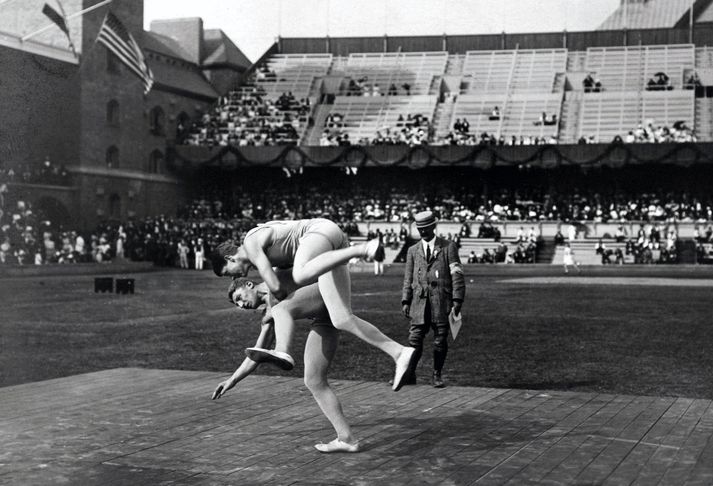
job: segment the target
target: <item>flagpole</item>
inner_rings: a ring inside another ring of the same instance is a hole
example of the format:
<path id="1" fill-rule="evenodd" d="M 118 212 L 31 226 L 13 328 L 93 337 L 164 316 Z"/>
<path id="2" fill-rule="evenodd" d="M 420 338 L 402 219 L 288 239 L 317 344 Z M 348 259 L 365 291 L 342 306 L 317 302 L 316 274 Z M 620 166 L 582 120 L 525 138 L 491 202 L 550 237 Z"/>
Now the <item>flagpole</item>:
<path id="1" fill-rule="evenodd" d="M 69 20 L 78 17 L 112 2 L 114 0 L 105 0 L 93 6 L 80 11 L 68 16 L 65 20 Z M 23 42 L 51 28 L 56 25 L 53 22 L 47 25 L 36 31 L 22 37 L 21 40 Z"/>
<path id="2" fill-rule="evenodd" d="M 689 43 L 693 43 L 693 39 L 694 19 L 694 8 L 695 0 L 691 0 L 690 3 L 689 27 Z"/>
<path id="3" fill-rule="evenodd" d="M 73 43 L 71 37 L 67 31 L 67 36 L 69 44 L 69 48 L 70 47 L 75 58 L 78 58 L 78 56 Z M 57 4 L 59 7 L 66 26 L 67 25 L 66 20 L 67 18 L 66 13 L 61 2 L 57 0 Z"/>

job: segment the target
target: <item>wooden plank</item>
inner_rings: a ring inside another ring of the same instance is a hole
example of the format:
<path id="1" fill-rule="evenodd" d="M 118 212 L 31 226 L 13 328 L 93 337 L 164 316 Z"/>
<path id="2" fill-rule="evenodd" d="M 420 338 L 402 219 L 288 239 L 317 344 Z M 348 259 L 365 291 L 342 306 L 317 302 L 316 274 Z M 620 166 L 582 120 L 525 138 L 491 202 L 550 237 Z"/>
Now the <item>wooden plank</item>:
<path id="1" fill-rule="evenodd" d="M 688 405 L 684 412 L 674 422 L 671 427 L 661 439 L 660 445 L 632 484 L 642 486 L 646 485 L 657 484 L 671 467 L 675 465 L 678 452 L 699 421 L 701 414 L 709 407 L 709 402 L 704 400 L 679 399 L 681 406 Z"/>
<path id="2" fill-rule="evenodd" d="M 575 411 L 549 430 L 544 440 L 533 445 L 534 452 L 540 452 L 531 462 L 504 484 L 532 484 L 540 480 L 555 468 L 579 446 L 587 437 L 586 428 L 595 429 L 607 420 L 612 408 L 622 408 L 632 399 L 608 395 L 598 395 L 582 404 Z"/>
<path id="3" fill-rule="evenodd" d="M 12 418 L 4 417 L 0 424 L 0 483 L 5 484 L 207 484 L 328 484 L 451 485 L 474 484 L 629 484 L 710 484 L 713 477 L 713 409 L 709 400 L 698 400 L 462 387 L 409 386 L 395 394 L 386 383 L 341 380 L 333 382 L 346 414 L 364 448 L 362 453 L 321 455 L 313 448 L 314 442 L 331 440 L 334 432 L 299 377 L 251 376 L 219 401 L 209 400 L 214 387 L 226 374 L 207 372 L 125 369 L 106 371 L 7 388 L 0 396 L 0 410 L 12 410 Z M 35 401 L 38 387 L 57 395 L 53 406 Z M 26 405 L 25 413 L 12 408 Z"/>

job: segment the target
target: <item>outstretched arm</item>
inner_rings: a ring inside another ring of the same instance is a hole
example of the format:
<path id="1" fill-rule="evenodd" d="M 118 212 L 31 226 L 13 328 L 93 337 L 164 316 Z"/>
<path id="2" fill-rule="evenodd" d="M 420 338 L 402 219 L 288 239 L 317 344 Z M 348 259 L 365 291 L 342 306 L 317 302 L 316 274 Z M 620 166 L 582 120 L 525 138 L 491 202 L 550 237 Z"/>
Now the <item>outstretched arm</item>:
<path id="1" fill-rule="evenodd" d="M 245 358 L 239 367 L 232 376 L 218 385 L 213 393 L 212 398 L 214 400 L 221 397 L 243 379 L 252 373 L 258 367 L 258 363 L 249 358 Z M 272 322 L 269 312 L 264 316 L 260 334 L 255 346 L 264 348 L 270 346 L 274 338 L 273 320 Z"/>

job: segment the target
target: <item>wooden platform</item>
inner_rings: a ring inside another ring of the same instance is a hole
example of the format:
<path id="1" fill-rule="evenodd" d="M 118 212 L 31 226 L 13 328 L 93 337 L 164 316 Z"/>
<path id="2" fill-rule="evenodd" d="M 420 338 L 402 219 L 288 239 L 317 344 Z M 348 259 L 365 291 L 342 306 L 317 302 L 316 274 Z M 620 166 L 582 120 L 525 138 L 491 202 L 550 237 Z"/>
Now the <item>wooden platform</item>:
<path id="1" fill-rule="evenodd" d="M 115 369 L 0 389 L 0 484 L 19 485 L 81 484 L 86 485 L 254 485 L 373 485 L 566 484 L 713 485 L 713 410 L 710 400 L 456 387 L 437 390 L 425 385 L 407 387 L 395 394 L 386 383 L 346 381 L 333 382 L 364 449 L 360 454 L 321 455 L 312 444 L 333 439 L 333 432 L 299 378 L 252 376 L 219 401 L 210 401 L 210 394 L 226 373 L 131 369 Z"/>

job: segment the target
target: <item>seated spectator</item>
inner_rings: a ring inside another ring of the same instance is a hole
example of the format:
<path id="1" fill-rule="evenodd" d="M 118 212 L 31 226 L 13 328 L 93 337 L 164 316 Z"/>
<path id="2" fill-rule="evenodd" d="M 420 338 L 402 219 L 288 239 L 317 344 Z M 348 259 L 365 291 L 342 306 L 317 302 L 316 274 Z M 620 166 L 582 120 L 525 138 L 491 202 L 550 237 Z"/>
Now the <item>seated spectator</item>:
<path id="1" fill-rule="evenodd" d="M 592 92 L 594 88 L 595 82 L 591 74 L 589 72 L 583 80 L 583 85 L 584 91 L 585 93 Z"/>
<path id="2" fill-rule="evenodd" d="M 549 115 L 545 112 L 542 112 L 538 120 L 534 122 L 532 122 L 536 125 L 544 125 L 548 126 L 555 125 L 557 122 L 557 115 L 555 114 Z"/>
<path id="3" fill-rule="evenodd" d="M 694 89 L 698 87 L 702 86 L 702 84 L 699 77 L 697 72 L 693 71 L 686 81 L 684 85 L 684 89 Z"/>
<path id="4" fill-rule="evenodd" d="M 469 132 L 470 124 L 466 118 L 463 118 L 463 120 L 461 124 L 461 132 L 466 134 Z"/>
<path id="5" fill-rule="evenodd" d="M 556 233 L 554 237 L 554 242 L 556 246 L 560 246 L 564 245 L 565 241 L 565 237 L 562 233 L 560 228 L 558 228 Z"/>
<path id="6" fill-rule="evenodd" d="M 499 120 L 501 115 L 500 110 L 498 106 L 495 106 L 491 113 L 489 117 L 489 120 L 492 121 Z"/>

